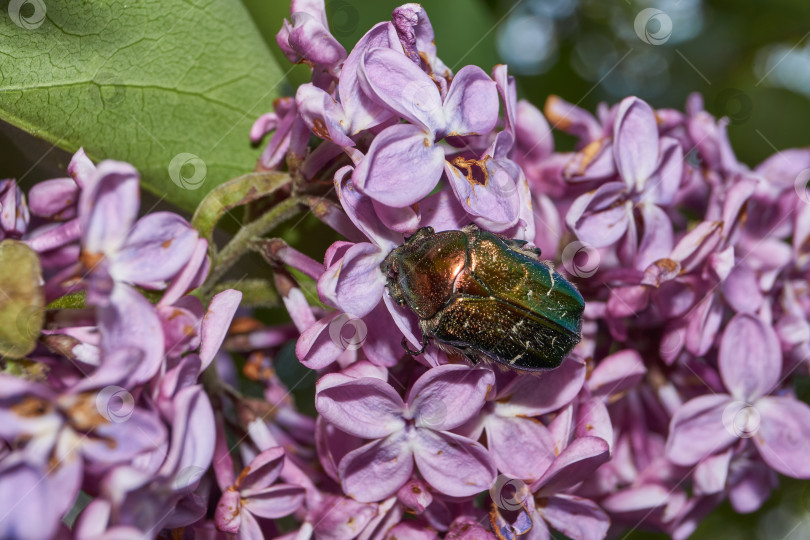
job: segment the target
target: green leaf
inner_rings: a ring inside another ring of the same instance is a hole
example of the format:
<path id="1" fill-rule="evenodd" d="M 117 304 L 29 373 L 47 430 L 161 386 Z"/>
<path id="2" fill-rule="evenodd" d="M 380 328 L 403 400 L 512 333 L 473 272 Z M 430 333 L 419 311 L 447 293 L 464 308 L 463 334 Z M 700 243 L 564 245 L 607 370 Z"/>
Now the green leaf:
<path id="1" fill-rule="evenodd" d="M 214 186 L 253 169 L 262 148 L 251 146 L 248 130 L 257 116 L 271 110 L 284 76 L 240 0 L 92 0 L 65 2 L 38 0 L 0 2 L 0 119 L 72 152 L 82 145 L 93 160 L 116 159 L 131 162 L 140 170 L 145 187 L 190 212 Z"/>
<path id="2" fill-rule="evenodd" d="M 24 243 L 14 240 L 7 239 L 0 242 L 0 355 L 16 358 L 24 356 L 33 350 L 43 324 L 45 311 L 41 267 L 37 254 Z"/>

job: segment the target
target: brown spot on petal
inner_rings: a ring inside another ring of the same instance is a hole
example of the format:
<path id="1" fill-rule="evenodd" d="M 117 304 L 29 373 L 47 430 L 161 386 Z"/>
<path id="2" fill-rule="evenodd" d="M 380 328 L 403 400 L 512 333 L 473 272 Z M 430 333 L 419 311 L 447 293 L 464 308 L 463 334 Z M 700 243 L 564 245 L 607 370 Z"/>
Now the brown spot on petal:
<path id="1" fill-rule="evenodd" d="M 327 140 L 331 140 L 326 124 L 319 118 L 315 118 L 313 121 L 313 125 L 312 130 L 315 135 L 323 139 Z"/>
<path id="2" fill-rule="evenodd" d="M 104 258 L 104 253 L 91 253 L 82 251 L 79 258 L 83 266 L 88 269 L 92 269 L 98 265 Z"/>
<path id="3" fill-rule="evenodd" d="M 578 171 L 578 175 L 583 175 L 590 164 L 599 154 L 602 148 L 605 139 L 600 139 L 590 143 L 582 149 L 580 153 L 581 159 Z"/>
<path id="4" fill-rule="evenodd" d="M 96 395 L 88 392 L 79 395 L 68 408 L 66 412 L 70 420 L 71 425 L 78 431 L 91 431 L 100 426 L 110 423 L 99 411 L 96 402 Z M 110 444 L 116 444 L 112 440 Z"/>
<path id="5" fill-rule="evenodd" d="M 44 415 L 52 411 L 53 409 L 52 405 L 47 401 L 33 396 L 27 396 L 21 401 L 11 406 L 10 410 L 19 416 L 25 418 L 32 418 Z"/>
<path id="6" fill-rule="evenodd" d="M 465 171 L 465 175 L 467 180 L 474 189 L 476 185 L 480 185 L 487 186 L 489 179 L 489 174 L 485 163 L 492 157 L 488 155 L 481 160 L 469 159 L 465 159 L 461 156 L 454 158 L 451 162 L 454 166 Z"/>
<path id="7" fill-rule="evenodd" d="M 173 242 L 173 240 L 174 239 L 170 238 L 161 243 L 161 247 L 165 249 L 169 248 Z"/>

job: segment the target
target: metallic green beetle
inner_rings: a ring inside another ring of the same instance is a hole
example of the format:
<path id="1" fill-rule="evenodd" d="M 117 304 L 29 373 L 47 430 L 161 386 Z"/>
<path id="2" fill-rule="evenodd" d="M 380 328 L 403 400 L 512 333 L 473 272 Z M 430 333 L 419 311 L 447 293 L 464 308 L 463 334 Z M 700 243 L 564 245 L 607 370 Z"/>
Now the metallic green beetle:
<path id="1" fill-rule="evenodd" d="M 446 351 L 464 355 L 475 364 L 480 360 L 491 360 L 513 369 L 535 371 L 557 368 L 581 338 L 581 320 L 585 302 L 575 287 L 547 264 L 539 260 L 540 250 L 524 248 L 526 242 L 508 239 L 471 225 L 460 231 L 454 230 L 437 233 L 430 227 L 421 228 L 401 246 L 394 249 L 380 265 L 388 279 L 387 288 L 394 300 L 409 307 L 418 318 L 423 335 L 422 350 L 411 351 L 403 339 L 403 344 L 410 354 L 422 354 L 429 338 Z"/>

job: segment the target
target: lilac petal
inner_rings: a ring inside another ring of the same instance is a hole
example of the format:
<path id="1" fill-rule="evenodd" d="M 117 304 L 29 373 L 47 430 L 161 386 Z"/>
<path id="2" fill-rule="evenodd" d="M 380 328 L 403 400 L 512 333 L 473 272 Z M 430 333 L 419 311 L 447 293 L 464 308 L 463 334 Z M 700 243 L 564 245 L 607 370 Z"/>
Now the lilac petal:
<path id="1" fill-rule="evenodd" d="M 201 339 L 199 356 L 201 361 L 201 371 L 207 369 L 223 342 L 242 297 L 242 292 L 232 289 L 228 289 L 212 297 L 211 301 L 201 324 Z"/>
<path id="2" fill-rule="evenodd" d="M 408 206 L 418 202 L 432 191 L 440 179 L 445 162 L 443 149 L 433 143 L 432 137 L 413 125 L 399 124 L 387 128 L 375 137 L 366 156 L 354 171 L 352 179 L 359 189 L 373 199 L 386 205 L 394 207 Z"/>
<path id="3" fill-rule="evenodd" d="M 782 359 L 781 348 L 776 334 L 771 326 L 765 323 L 757 316 L 745 314 L 737 314 L 727 325 L 721 341 L 718 356 L 718 362 L 720 374 L 726 387 L 732 395 L 741 400 L 751 402 L 766 394 L 777 384 L 782 368 Z"/>
<path id="4" fill-rule="evenodd" d="M 86 154 L 83 148 L 80 148 L 72 157 L 67 168 L 67 172 L 75 181 L 81 189 L 89 189 L 96 180 L 96 167 Z"/>
<path id="5" fill-rule="evenodd" d="M 217 529 L 223 532 L 234 534 L 239 532 L 242 520 L 241 495 L 238 491 L 229 489 L 224 491 L 218 503 L 214 513 L 214 519 Z"/>
<path id="6" fill-rule="evenodd" d="M 663 137 L 660 142 L 660 148 L 661 160 L 655 173 L 645 187 L 645 200 L 648 193 L 651 197 L 650 202 L 664 206 L 671 205 L 680 186 L 683 176 L 683 149 L 678 141 L 670 137 Z"/>
<path id="7" fill-rule="evenodd" d="M 376 378 L 364 377 L 326 388 L 318 387 L 315 404 L 319 413 L 338 428 L 350 434 L 364 438 L 381 438 L 402 430 L 405 424 L 401 415 L 405 406 L 402 399 L 390 385 Z"/>
<path id="8" fill-rule="evenodd" d="M 114 288 L 108 305 L 97 308 L 102 351 L 110 351 L 124 347 L 140 349 L 145 356 L 130 379 L 135 384 L 148 381 L 159 369 L 163 360 L 164 348 L 161 324 L 154 307 L 134 289 L 124 284 L 117 284 Z M 154 338 L 161 335 L 160 339 Z"/>
<path id="9" fill-rule="evenodd" d="M 730 503 L 737 513 L 749 513 L 758 510 L 769 497 L 771 493 L 778 485 L 777 475 L 764 463 L 758 460 L 751 463 L 736 474 L 732 471 L 732 476 L 729 480 L 729 487 L 728 494 Z"/>
<path id="10" fill-rule="evenodd" d="M 540 510 L 545 520 L 554 528 L 573 540 L 582 540 L 601 539 L 606 537 L 610 524 L 610 520 L 607 514 L 594 502 L 573 495 L 559 494 L 547 500 Z"/>
<path id="11" fill-rule="evenodd" d="M 541 159 L 547 157 L 553 152 L 554 146 L 553 136 L 548 123 L 543 115 L 536 107 L 526 100 L 520 100 L 517 104 L 515 132 L 516 150 L 524 159 Z"/>
<path id="12" fill-rule="evenodd" d="M 584 480 L 589 476 L 601 465 L 609 460 L 609 444 L 604 440 L 597 437 L 580 437 L 571 442 L 554 461 L 541 478 L 534 482 L 531 486 L 532 491 L 535 491 L 537 496 L 550 496 L 569 488 Z"/>
<path id="13" fill-rule="evenodd" d="M 520 208 L 520 200 L 516 183 L 517 178 L 510 175 L 509 171 L 492 160 L 483 161 L 479 160 L 464 160 L 463 164 L 454 161 L 455 163 L 469 167 L 464 173 L 451 163 L 445 161 L 445 173 L 456 196 L 457 200 L 465 204 L 465 208 L 476 220 L 482 227 L 495 232 L 502 232 L 515 224 L 518 220 Z M 481 171 L 486 183 L 481 185 L 473 176 L 473 170 Z"/>
<path id="14" fill-rule="evenodd" d="M 427 485 L 422 481 L 418 479 L 413 479 L 401 487 L 397 494 L 397 498 L 407 507 L 421 513 L 432 503 L 433 497 L 429 490 Z"/>
<path id="15" fill-rule="evenodd" d="M 401 233 L 411 233 L 421 226 L 419 209 L 418 205 L 409 206 L 397 208 L 384 205 L 376 201 L 372 201 L 376 215 L 388 228 Z"/>
<path id="16" fill-rule="evenodd" d="M 464 497 L 473 495 L 489 488 L 494 480 L 497 472 L 485 448 L 478 443 L 449 432 L 441 432 L 417 427 L 413 453 L 417 468 L 424 479 L 436 490 L 453 497 Z"/>
<path id="17" fill-rule="evenodd" d="M 555 95 L 551 95 L 547 98 L 544 108 L 545 115 L 553 125 L 552 127 L 573 135 L 579 138 L 581 143 L 587 144 L 600 138 L 603 136 L 603 130 L 600 124 L 591 113 L 572 104 Z"/>
<path id="18" fill-rule="evenodd" d="M 243 492 L 250 490 L 260 490 L 265 488 L 275 482 L 279 475 L 283 466 L 285 454 L 283 447 L 270 447 L 255 456 L 245 469 L 240 477 L 239 489 Z"/>
<path id="19" fill-rule="evenodd" d="M 323 139 L 331 141 L 342 147 L 354 146 L 354 142 L 346 135 L 350 123 L 345 117 L 342 107 L 328 93 L 312 84 L 308 83 L 298 87 L 296 94 L 296 102 L 299 113 L 306 124 L 315 135 Z"/>
<path id="20" fill-rule="evenodd" d="M 760 416 L 759 429 L 753 438 L 762 458 L 771 468 L 782 474 L 795 478 L 810 479 L 810 462 L 807 458 L 810 447 L 810 433 L 807 428 L 810 424 L 810 406 L 790 396 L 770 396 L 756 401 L 755 407 Z"/>
<path id="21" fill-rule="evenodd" d="M 29 206 L 31 213 L 38 216 L 58 220 L 68 220 L 76 216 L 76 211 L 80 190 L 73 178 L 58 178 L 38 183 L 31 187 L 29 194 Z"/>
<path id="22" fill-rule="evenodd" d="M 641 486 L 624 489 L 616 493 L 610 495 L 601 502 L 603 508 L 612 514 L 628 514 L 632 516 L 636 515 L 640 512 L 644 512 L 640 515 L 648 514 L 653 509 L 666 506 L 670 500 L 671 494 L 669 490 L 660 485 L 654 484 L 642 484 Z"/>
<path id="23" fill-rule="evenodd" d="M 572 437 L 576 427 L 574 422 L 575 410 L 575 404 L 572 403 L 560 411 L 551 422 L 548 427 L 549 432 L 552 436 L 554 443 L 554 452 L 555 456 L 560 454 L 564 448 L 568 445 Z"/>
<path id="24" fill-rule="evenodd" d="M 405 353 L 402 343 L 402 336 L 392 319 L 384 302 L 380 302 L 363 320 L 367 329 L 367 333 L 365 341 L 362 345 L 363 350 L 369 361 L 378 366 L 385 366 L 390 367 L 396 364 Z"/>
<path id="25" fill-rule="evenodd" d="M 332 299 L 341 310 L 354 317 L 363 317 L 372 311 L 380 301 L 386 285 L 386 278 L 381 272 L 380 265 L 387 254 L 371 243 L 360 243 L 353 246 L 347 251 L 342 258 L 325 271 L 318 283 L 319 292 L 334 290 L 334 295 Z M 327 297 L 332 296 L 327 293 Z"/>
<path id="26" fill-rule="evenodd" d="M 601 360 L 589 376 L 587 385 L 593 396 L 606 396 L 622 393 L 636 386 L 643 378 L 647 370 L 639 353 L 631 348 L 610 355 Z"/>
<path id="27" fill-rule="evenodd" d="M 430 226 L 437 232 L 449 230 L 458 230 L 470 224 L 470 217 L 464 209 L 459 203 L 453 192 L 446 189 L 430 195 L 419 203 L 419 208 L 421 215 L 421 219 L 420 226 Z"/>
<path id="28" fill-rule="evenodd" d="M 292 27 L 289 32 L 288 44 L 302 59 L 330 68 L 338 64 L 346 58 L 346 52 L 342 45 L 331 35 L 326 27 L 315 17 L 305 12 L 293 12 L 291 16 Z"/>
<path id="29" fill-rule="evenodd" d="M 721 301 L 719 301 L 716 294 L 712 293 L 705 298 L 687 315 L 688 325 L 686 336 L 686 349 L 696 356 L 704 356 L 713 345 L 718 333 L 725 309 Z"/>
<path id="30" fill-rule="evenodd" d="M 400 540 L 433 540 L 437 538 L 436 531 L 433 529 L 415 522 L 402 521 L 387 531 L 388 538 Z"/>
<path id="31" fill-rule="evenodd" d="M 400 52 L 385 48 L 375 48 L 366 53 L 360 66 L 360 77 L 365 83 L 364 88 L 373 98 L 413 124 L 422 128 L 421 131 L 431 134 L 444 130 L 446 123 L 440 94 L 432 80 L 413 62 Z"/>
<path id="32" fill-rule="evenodd" d="M 739 313 L 754 313 L 759 310 L 763 300 L 756 274 L 750 267 L 744 264 L 737 264 L 732 269 L 725 281 L 722 284 L 723 296 L 733 309 Z"/>
<path id="33" fill-rule="evenodd" d="M 394 322 L 398 329 L 404 336 L 412 349 L 421 347 L 421 332 L 418 325 L 418 320 L 411 310 L 404 306 L 398 305 L 391 297 L 387 289 L 383 295 L 383 299 Z M 427 365 L 431 366 L 435 366 L 439 364 L 435 354 L 429 346 L 424 355 Z"/>
<path id="34" fill-rule="evenodd" d="M 195 230 L 179 215 L 168 212 L 160 212 L 146 215 L 135 224 L 127 239 L 126 243 L 114 257 L 111 273 L 115 279 L 148 287 L 154 284 L 171 279 L 184 267 L 195 250 L 198 236 Z"/>
<path id="35" fill-rule="evenodd" d="M 319 540 L 343 540 L 364 537 L 356 535 L 374 528 L 373 520 L 375 516 L 385 512 L 386 501 L 380 505 L 361 503 L 346 497 L 339 497 L 332 495 L 325 495 L 323 504 L 315 511 L 313 516 L 315 537 Z"/>
<path id="36" fill-rule="evenodd" d="M 642 285 L 632 285 L 616 288 L 611 291 L 606 305 L 608 315 L 613 318 L 632 317 L 636 316 L 647 308 L 650 298 L 650 287 Z"/>
<path id="37" fill-rule="evenodd" d="M 447 123 L 446 136 L 477 134 L 483 135 L 489 133 L 494 128 L 498 118 L 499 105 L 497 88 L 495 83 L 479 66 L 469 65 L 464 67 L 454 76 L 443 105 Z"/>
<path id="38" fill-rule="evenodd" d="M 659 206 L 649 203 L 641 203 L 639 206 L 644 226 L 644 231 L 635 260 L 635 267 L 640 270 L 644 270 L 652 263 L 669 255 L 673 246 L 673 227 L 668 215 Z"/>
<path id="39" fill-rule="evenodd" d="M 344 63 L 341 71 L 338 89 L 341 104 L 351 124 L 351 135 L 382 123 L 392 116 L 388 110 L 367 96 L 362 90 L 358 76 L 365 52 L 373 48 L 384 47 L 392 48 L 400 46 L 395 29 L 390 22 L 383 22 L 375 25 L 359 40 Z"/>
<path id="40" fill-rule="evenodd" d="M 212 462 L 216 440 L 212 435 L 216 429 L 212 404 L 200 385 L 181 389 L 173 399 L 172 410 L 171 440 L 168 454 L 161 468 L 161 474 L 174 477 L 173 488 L 179 490 L 189 488 L 199 481 L 201 472 L 207 470 Z"/>
<path id="41" fill-rule="evenodd" d="M 720 493 L 726 488 L 726 482 L 729 472 L 729 465 L 732 455 L 732 449 L 727 450 L 727 451 L 710 456 L 700 461 L 694 470 L 693 475 L 694 489 L 696 494 L 707 495 Z"/>
<path id="42" fill-rule="evenodd" d="M 512 133 L 516 141 L 517 138 L 516 111 L 518 108 L 516 83 L 514 77 L 508 75 L 507 65 L 499 64 L 492 69 L 492 78 L 495 82 L 502 101 L 504 106 L 504 131 Z M 524 103 L 530 107 L 530 109 L 522 111 L 527 117 L 528 122 L 524 123 L 524 127 L 529 127 L 529 129 L 540 128 L 544 122 L 548 130 L 548 125 L 540 112 L 533 106 L 524 101 Z M 542 140 L 542 135 L 536 138 L 538 146 Z M 542 121 L 536 123 L 537 115 L 541 115 Z"/>
<path id="43" fill-rule="evenodd" d="M 489 450 L 495 465 L 502 473 L 512 477 L 528 480 L 534 480 L 540 477 L 548 468 L 555 457 L 554 448 L 554 441 L 548 429 L 541 423 L 533 418 L 505 417 L 491 415 L 486 418 L 487 441 Z"/>
<path id="44" fill-rule="evenodd" d="M 392 231 L 377 217 L 372 199 L 359 191 L 352 180 L 346 179 L 345 175 L 349 171 L 348 166 L 339 170 L 335 176 L 335 185 L 340 204 L 351 222 L 365 236 L 384 251 L 388 252 L 403 242 L 403 234 Z"/>
<path id="45" fill-rule="evenodd" d="M 126 163 L 107 160 L 99 164 L 96 173 L 97 181 L 88 189 L 82 191 L 79 203 L 79 215 L 81 220 L 83 235 L 83 250 L 91 255 L 115 253 L 122 247 L 136 218 L 139 206 L 139 175 L 133 167 Z"/>
<path id="46" fill-rule="evenodd" d="M 148 412 L 142 409 L 135 408 L 127 419 L 117 418 L 111 415 L 112 421 L 96 426 L 94 430 L 94 435 L 85 439 L 82 445 L 82 453 L 89 461 L 105 464 L 122 463 L 130 460 L 139 454 L 156 448 L 163 444 L 167 437 L 166 428 L 156 414 Z M 109 408 L 112 404 L 94 398 L 92 406 L 97 406 L 102 403 Z M 104 411 L 102 414 L 115 414 Z"/>
<path id="47" fill-rule="evenodd" d="M 261 526 L 251 512 L 246 511 L 241 514 L 241 521 L 239 535 L 239 540 L 265 540 L 266 537 Z"/>
<path id="48" fill-rule="evenodd" d="M 607 247 L 619 240 L 625 233 L 632 215 L 632 204 L 629 200 L 621 204 L 626 187 L 622 182 L 610 182 L 602 185 L 596 190 L 582 195 L 575 200 L 569 209 L 565 221 L 580 239 L 591 244 L 595 247 Z"/>
<path id="49" fill-rule="evenodd" d="M 305 497 L 305 489 L 299 486 L 280 484 L 258 491 L 251 490 L 242 492 L 244 498 L 243 507 L 255 515 L 270 519 L 277 519 L 291 514 L 301 506 Z"/>
<path id="50" fill-rule="evenodd" d="M 175 276 L 165 291 L 159 304 L 168 305 L 172 304 L 182 296 L 200 286 L 206 277 L 210 263 L 207 257 L 208 240 L 198 237 L 193 251 L 182 271 Z"/>
<path id="51" fill-rule="evenodd" d="M 462 424 L 474 416 L 484 404 L 485 400 L 495 383 L 495 377 L 491 370 L 484 368 L 470 368 L 464 365 L 447 364 L 429 370 L 416 381 L 409 391 L 406 400 L 409 407 L 405 417 L 414 418 L 416 427 L 427 427 L 438 430 L 450 430 Z"/>
<path id="52" fill-rule="evenodd" d="M 3 517 L 0 521 L 0 537 L 30 539 L 55 537 L 62 515 L 67 509 L 63 507 L 72 503 L 77 495 L 82 475 L 82 468 L 79 460 L 73 460 L 71 465 L 63 464 L 57 470 L 39 467 L 24 461 L 19 454 L 13 454 L 0 462 L 0 473 L 4 481 L 0 484 L 0 503 L 3 509 Z"/>
<path id="53" fill-rule="evenodd" d="M 573 356 L 569 356 L 563 362 L 559 368 L 517 378 L 499 393 L 495 411 L 501 416 L 523 416 L 528 417 L 537 416 L 551 412 L 567 405 L 579 392 L 585 380 L 586 370 L 584 362 Z"/>
<path id="54" fill-rule="evenodd" d="M 720 241 L 723 227 L 723 222 L 719 221 L 703 221 L 686 234 L 678 243 L 674 248 L 670 258 L 680 264 L 684 273 L 690 272 L 703 263 L 708 256 L 715 251 L 715 249 Z"/>
<path id="55" fill-rule="evenodd" d="M 606 406 L 603 400 L 598 398 L 591 398 L 581 402 L 578 412 L 576 435 L 578 437 L 583 437 L 590 436 L 600 438 L 608 443 L 611 453 L 613 448 L 614 435 L 612 422 Z"/>
<path id="56" fill-rule="evenodd" d="M 643 185 L 656 169 L 659 150 L 658 129 L 653 109 L 645 102 L 635 97 L 628 97 L 620 103 L 614 127 L 614 136 L 613 151 L 619 173 L 629 188 L 641 189 Z"/>
<path id="57" fill-rule="evenodd" d="M 676 464 L 686 466 L 692 465 L 711 455 L 725 450 L 737 437 L 732 429 L 727 429 L 724 420 L 724 414 L 726 410 L 733 402 L 731 396 L 722 394 L 700 396 L 687 402 L 676 411 L 671 421 L 669 435 L 667 442 L 666 451 L 667 458 Z"/>
<path id="58" fill-rule="evenodd" d="M 345 455 L 339 465 L 339 474 L 344 493 L 360 502 L 372 502 L 381 500 L 391 496 L 409 479 L 412 473 L 414 462 L 410 445 L 404 432 L 397 432 L 386 438 L 373 441 Z"/>
<path id="59" fill-rule="evenodd" d="M 336 318 L 345 314 L 339 312 L 334 312 L 315 322 L 302 332 L 296 344 L 296 356 L 302 364 L 311 369 L 321 369 L 333 363 L 347 349 L 330 336 L 330 328 Z"/>

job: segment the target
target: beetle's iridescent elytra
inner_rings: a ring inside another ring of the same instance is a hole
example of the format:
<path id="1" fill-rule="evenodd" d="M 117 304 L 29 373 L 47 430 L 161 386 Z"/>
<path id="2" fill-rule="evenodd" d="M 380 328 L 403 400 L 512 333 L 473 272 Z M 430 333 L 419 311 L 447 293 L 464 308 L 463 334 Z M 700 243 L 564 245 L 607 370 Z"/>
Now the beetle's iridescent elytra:
<path id="1" fill-rule="evenodd" d="M 418 318 L 423 335 L 423 348 L 410 354 L 421 354 L 429 339 L 446 351 L 464 355 L 471 361 L 490 360 L 517 370 L 536 371 L 557 368 L 580 340 L 584 300 L 576 288 L 548 264 L 539 260 L 540 250 L 524 248 L 526 242 L 509 239 L 471 225 L 463 229 L 435 233 L 431 227 L 421 228 L 401 246 L 394 249 L 380 265 L 388 279 L 387 287 L 392 298 L 400 304 L 409 307 Z"/>

